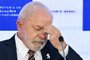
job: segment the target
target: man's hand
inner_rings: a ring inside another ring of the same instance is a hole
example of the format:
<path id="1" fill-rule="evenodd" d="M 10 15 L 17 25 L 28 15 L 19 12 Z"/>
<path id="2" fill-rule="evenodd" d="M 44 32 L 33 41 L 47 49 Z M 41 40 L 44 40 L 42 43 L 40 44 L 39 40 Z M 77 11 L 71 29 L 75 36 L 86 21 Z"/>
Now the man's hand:
<path id="1" fill-rule="evenodd" d="M 44 28 L 46 29 L 43 31 L 49 34 L 50 34 L 50 41 L 55 48 L 59 51 L 62 51 L 61 42 L 60 44 L 59 38 L 61 35 L 60 31 L 55 27 L 52 25 L 49 26 Z M 63 43 L 64 48 L 65 48 L 67 44 L 64 42 Z"/>

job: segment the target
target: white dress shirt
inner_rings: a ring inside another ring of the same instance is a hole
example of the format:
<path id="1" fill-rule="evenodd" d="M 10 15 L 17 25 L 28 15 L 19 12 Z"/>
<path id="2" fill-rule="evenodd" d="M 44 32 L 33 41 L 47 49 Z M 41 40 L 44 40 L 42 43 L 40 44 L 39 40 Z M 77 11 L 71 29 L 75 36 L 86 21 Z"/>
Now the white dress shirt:
<path id="1" fill-rule="evenodd" d="M 15 38 L 16 45 L 17 55 L 17 59 L 20 60 L 28 60 L 29 56 L 28 52 L 29 50 L 24 44 L 18 37 L 16 33 Z M 35 60 L 42 60 L 42 58 L 41 51 L 36 51 L 35 56 L 34 54 Z M 67 46 L 64 51 L 65 51 L 65 57 L 68 53 L 68 49 L 69 51 L 68 46 L 67 44 Z M 63 56 L 63 52 L 62 51 L 58 52 Z"/>

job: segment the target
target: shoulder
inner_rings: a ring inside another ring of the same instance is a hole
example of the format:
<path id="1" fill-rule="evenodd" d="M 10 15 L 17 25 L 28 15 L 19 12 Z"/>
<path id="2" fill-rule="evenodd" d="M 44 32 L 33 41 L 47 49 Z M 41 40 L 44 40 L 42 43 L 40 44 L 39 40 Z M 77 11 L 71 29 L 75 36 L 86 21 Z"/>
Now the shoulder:
<path id="1" fill-rule="evenodd" d="M 0 41 L 0 48 L 2 48 L 7 45 L 6 43 L 10 40 L 8 39 L 6 40 Z"/>
<path id="2" fill-rule="evenodd" d="M 14 36 L 13 36 L 9 39 L 8 39 L 0 41 L 0 48 L 1 48 L 9 44 L 15 40 Z"/>

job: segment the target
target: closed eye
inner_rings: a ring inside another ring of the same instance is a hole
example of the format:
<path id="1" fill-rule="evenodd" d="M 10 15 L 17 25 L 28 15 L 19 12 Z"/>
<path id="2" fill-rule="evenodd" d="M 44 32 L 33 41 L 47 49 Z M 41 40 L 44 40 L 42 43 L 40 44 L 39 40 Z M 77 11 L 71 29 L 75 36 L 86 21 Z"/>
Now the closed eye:
<path id="1" fill-rule="evenodd" d="M 39 31 L 43 29 L 44 28 L 38 25 L 37 25 L 33 27 L 35 30 Z"/>

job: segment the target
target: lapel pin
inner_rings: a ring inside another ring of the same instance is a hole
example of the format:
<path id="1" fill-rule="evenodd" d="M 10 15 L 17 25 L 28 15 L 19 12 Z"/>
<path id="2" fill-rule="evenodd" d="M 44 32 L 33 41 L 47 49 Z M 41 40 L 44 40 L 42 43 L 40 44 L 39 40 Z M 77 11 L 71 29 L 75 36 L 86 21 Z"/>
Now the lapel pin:
<path id="1" fill-rule="evenodd" d="M 50 54 L 48 52 L 46 56 L 47 56 L 47 59 L 50 59 Z"/>

